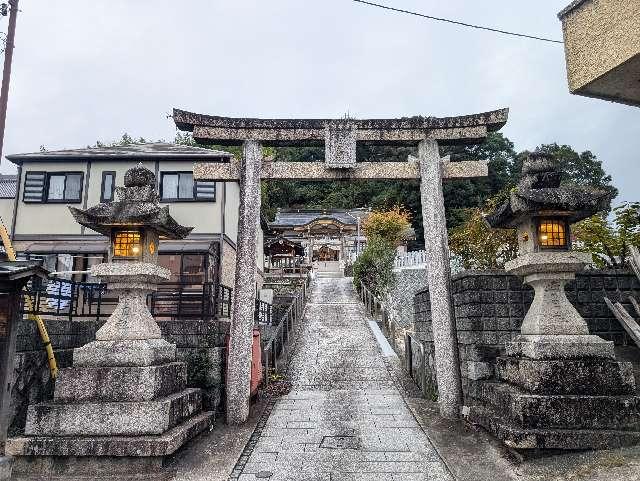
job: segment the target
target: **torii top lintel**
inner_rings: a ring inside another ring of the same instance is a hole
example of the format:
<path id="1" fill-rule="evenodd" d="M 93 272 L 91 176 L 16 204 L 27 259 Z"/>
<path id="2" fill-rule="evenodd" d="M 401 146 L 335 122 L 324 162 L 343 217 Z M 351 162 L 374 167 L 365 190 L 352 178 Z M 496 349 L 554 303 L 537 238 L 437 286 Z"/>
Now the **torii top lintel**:
<path id="1" fill-rule="evenodd" d="M 235 118 L 203 115 L 174 109 L 173 118 L 177 127 L 182 130 L 191 131 L 195 140 L 205 143 L 228 145 L 239 145 L 249 141 L 267 146 L 304 146 L 325 144 L 325 160 L 318 162 L 272 162 L 267 159 L 263 162 L 258 150 L 254 152 L 260 165 L 261 179 L 299 179 L 316 180 L 339 179 L 420 179 L 420 159 L 410 157 L 407 162 L 356 162 L 356 143 L 393 146 L 404 145 L 414 146 L 426 141 L 443 145 L 468 144 L 480 143 L 489 132 L 498 130 L 507 122 L 508 108 L 472 115 L 442 118 L 428 117 L 417 117 L 393 119 L 268 119 Z M 213 180 L 237 180 L 240 175 L 238 158 L 229 163 L 199 162 L 194 163 L 194 178 Z M 470 178 L 488 175 L 487 162 L 481 161 L 449 162 L 444 158 L 442 173 L 442 178 Z"/>
<path id="2" fill-rule="evenodd" d="M 425 138 L 435 140 L 444 145 L 451 144 L 480 143 L 490 131 L 496 131 L 504 126 L 508 118 L 508 108 L 488 112 L 470 115 L 443 118 L 418 116 L 392 119 L 275 119 L 236 118 L 198 114 L 178 109 L 173 109 L 173 118 L 176 125 L 180 130 L 192 132 L 194 139 L 200 142 L 224 145 L 240 145 L 246 140 L 256 140 L 267 146 L 289 146 L 321 144 L 325 142 L 327 130 L 352 130 L 356 141 L 367 144 L 388 145 L 415 145 Z"/>

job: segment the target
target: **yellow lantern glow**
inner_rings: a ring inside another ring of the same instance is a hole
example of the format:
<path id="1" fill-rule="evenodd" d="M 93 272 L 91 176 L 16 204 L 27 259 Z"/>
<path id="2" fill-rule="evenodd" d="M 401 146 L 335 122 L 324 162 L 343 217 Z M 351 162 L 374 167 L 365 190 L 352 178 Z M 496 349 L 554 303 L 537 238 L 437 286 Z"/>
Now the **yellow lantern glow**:
<path id="1" fill-rule="evenodd" d="M 560 219 L 540 219 L 538 227 L 538 239 L 540 247 L 545 248 L 552 248 L 561 249 L 567 247 L 567 234 L 565 221 Z"/>
<path id="2" fill-rule="evenodd" d="M 141 236 L 139 231 L 117 231 L 114 236 L 113 253 L 114 257 L 138 257 L 141 251 Z"/>

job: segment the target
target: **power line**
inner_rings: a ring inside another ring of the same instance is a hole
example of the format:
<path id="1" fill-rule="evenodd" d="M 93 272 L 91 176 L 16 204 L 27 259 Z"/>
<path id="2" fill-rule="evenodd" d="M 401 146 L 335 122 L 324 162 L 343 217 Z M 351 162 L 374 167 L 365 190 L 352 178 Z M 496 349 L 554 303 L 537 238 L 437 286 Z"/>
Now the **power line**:
<path id="1" fill-rule="evenodd" d="M 432 16 L 420 13 L 388 6 L 363 0 L 353 0 L 354 2 L 376 7 L 396 12 L 412 15 L 432 20 L 444 22 L 466 27 L 489 31 L 502 34 L 520 37 L 542 41 L 562 44 L 565 42 L 557 40 L 541 37 L 519 33 L 502 30 L 484 26 L 476 25 L 454 20 Z"/>

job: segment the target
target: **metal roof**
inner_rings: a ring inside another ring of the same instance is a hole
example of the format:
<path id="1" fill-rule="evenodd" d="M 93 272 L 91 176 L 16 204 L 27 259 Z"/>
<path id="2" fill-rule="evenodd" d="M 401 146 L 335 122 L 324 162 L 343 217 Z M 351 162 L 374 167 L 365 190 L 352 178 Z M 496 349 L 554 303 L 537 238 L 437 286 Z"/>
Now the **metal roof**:
<path id="1" fill-rule="evenodd" d="M 48 241 L 22 241 L 16 242 L 16 247 L 19 252 L 27 254 L 102 254 L 107 252 L 108 248 L 108 241 L 106 240 L 70 240 Z M 158 250 L 161 253 L 176 253 L 180 252 L 205 253 L 209 250 L 212 242 L 219 242 L 219 236 L 214 239 L 210 239 L 193 241 L 177 240 L 179 241 L 163 240 L 159 243 Z"/>
<path id="2" fill-rule="evenodd" d="M 8 199 L 15 198 L 17 189 L 17 175 L 6 175 L 0 174 L 0 199 Z"/>
<path id="3" fill-rule="evenodd" d="M 46 278 L 48 274 L 48 271 L 42 267 L 42 261 L 4 261 L 0 263 L 0 279 L 7 280 L 15 280 L 36 275 L 40 277 Z"/>
<path id="4" fill-rule="evenodd" d="M 230 158 L 234 155 L 228 152 L 172 143 L 142 143 L 123 146 L 103 147 L 95 147 L 17 154 L 7 155 L 7 159 L 16 164 L 20 164 L 25 161 L 76 161 L 101 159 L 106 160 L 150 160 L 163 159 L 192 161 L 198 159 L 207 160 L 225 158 Z"/>

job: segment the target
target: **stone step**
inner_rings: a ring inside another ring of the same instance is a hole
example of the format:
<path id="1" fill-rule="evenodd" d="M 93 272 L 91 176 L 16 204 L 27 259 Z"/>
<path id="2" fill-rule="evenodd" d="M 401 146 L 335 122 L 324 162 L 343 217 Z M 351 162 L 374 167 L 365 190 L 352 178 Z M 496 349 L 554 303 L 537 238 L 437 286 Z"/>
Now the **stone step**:
<path id="1" fill-rule="evenodd" d="M 108 402 L 66 403 L 46 402 L 29 406 L 25 428 L 25 435 L 55 436 L 127 436 L 160 435 L 202 410 L 202 394 L 200 389 L 190 388 L 178 393 L 151 401 L 137 402 Z"/>
<path id="2" fill-rule="evenodd" d="M 496 366 L 495 370 L 497 379 L 516 385 L 533 394 L 560 394 L 611 395 L 636 394 L 636 388 L 631 363 L 604 359 L 548 360 L 535 360 L 526 358 L 500 357 L 496 361 Z"/>
<path id="3" fill-rule="evenodd" d="M 570 429 L 606 429 L 627 430 L 640 429 L 640 396 L 630 395 L 595 396 L 579 395 L 546 395 L 530 394 L 517 387 L 502 382 L 477 382 L 469 389 L 470 397 L 500 413 L 503 419 L 508 418 L 517 425 L 529 429 L 563 428 Z"/>
<path id="4" fill-rule="evenodd" d="M 640 444 L 640 431 L 579 429 L 526 429 L 506 419 L 504 415 L 486 407 L 478 406 L 472 406 L 468 418 L 470 422 L 480 425 L 511 448 L 523 450 L 534 449 L 565 449 L 578 450 L 611 449 Z"/>
<path id="5" fill-rule="evenodd" d="M 6 454 L 14 457 L 16 465 L 20 462 L 22 457 L 38 456 L 111 457 L 153 457 L 171 455 L 186 442 L 212 426 L 214 418 L 214 412 L 202 412 L 186 420 L 180 424 L 160 435 L 144 436 L 76 436 L 78 437 L 49 435 L 43 436 L 23 436 L 9 439 L 6 444 Z"/>
<path id="6" fill-rule="evenodd" d="M 156 366 L 134 367 L 76 367 L 61 369 L 56 380 L 54 398 L 55 402 L 64 402 L 115 401 L 148 401 L 183 391 L 186 387 L 187 378 L 186 365 L 180 361 Z"/>

